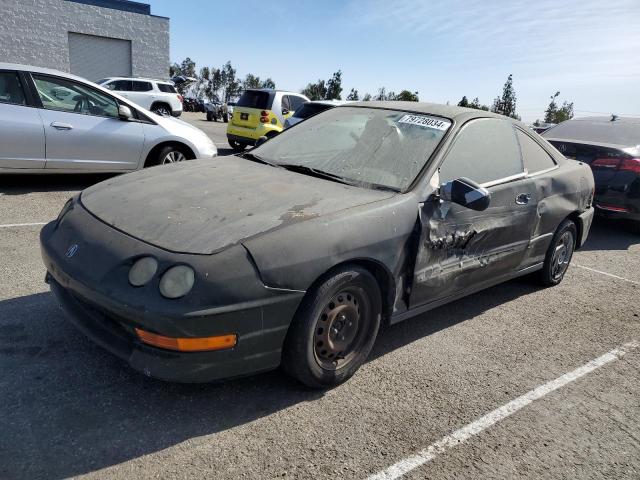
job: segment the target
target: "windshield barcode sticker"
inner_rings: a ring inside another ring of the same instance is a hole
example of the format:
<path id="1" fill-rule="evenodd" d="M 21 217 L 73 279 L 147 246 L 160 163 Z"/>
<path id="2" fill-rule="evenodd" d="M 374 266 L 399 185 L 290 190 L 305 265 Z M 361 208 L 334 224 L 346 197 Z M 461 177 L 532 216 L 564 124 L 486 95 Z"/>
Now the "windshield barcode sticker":
<path id="1" fill-rule="evenodd" d="M 451 126 L 451 122 L 437 118 L 427 116 L 419 115 L 413 115 L 407 114 L 398 120 L 398 123 L 404 123 L 445 131 Z"/>

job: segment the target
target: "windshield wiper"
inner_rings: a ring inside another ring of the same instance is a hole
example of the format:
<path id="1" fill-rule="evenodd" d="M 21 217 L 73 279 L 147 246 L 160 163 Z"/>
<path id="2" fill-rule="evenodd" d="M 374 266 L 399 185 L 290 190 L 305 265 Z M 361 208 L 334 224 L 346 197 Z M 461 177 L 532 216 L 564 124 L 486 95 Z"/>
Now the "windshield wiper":
<path id="1" fill-rule="evenodd" d="M 278 165 L 270 162 L 266 160 L 262 157 L 253 153 L 249 152 L 247 152 L 240 155 L 243 158 L 259 163 L 275 167 L 280 166 Z"/>
<path id="2" fill-rule="evenodd" d="M 353 186 L 357 184 L 356 183 L 338 175 L 303 165 L 293 164 L 278 164 L 277 166 L 281 167 L 287 170 L 308 175 L 326 179 L 336 182 Z"/>

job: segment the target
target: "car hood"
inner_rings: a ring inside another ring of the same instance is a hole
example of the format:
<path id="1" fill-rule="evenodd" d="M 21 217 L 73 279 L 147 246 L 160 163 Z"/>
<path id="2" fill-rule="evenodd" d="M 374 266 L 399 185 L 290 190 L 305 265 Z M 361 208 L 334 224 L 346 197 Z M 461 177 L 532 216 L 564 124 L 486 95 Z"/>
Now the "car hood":
<path id="1" fill-rule="evenodd" d="M 238 157 L 227 157 L 214 160 L 199 160 L 158 167 L 113 178 L 82 191 L 81 201 L 85 208 L 102 221 L 131 236 L 158 247 L 175 252 L 198 254 L 211 254 L 241 242 L 293 224 L 394 196 L 394 192 L 370 190 L 337 183 L 257 163 Z"/>

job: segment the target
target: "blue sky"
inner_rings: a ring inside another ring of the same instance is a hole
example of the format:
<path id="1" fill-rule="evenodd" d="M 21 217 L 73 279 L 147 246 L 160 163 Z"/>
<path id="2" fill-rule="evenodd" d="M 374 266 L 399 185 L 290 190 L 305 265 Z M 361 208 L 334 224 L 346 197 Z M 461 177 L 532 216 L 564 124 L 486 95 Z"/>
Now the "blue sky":
<path id="1" fill-rule="evenodd" d="M 171 59 L 178 62 L 188 55 L 200 66 L 219 66 L 229 59 L 242 77 L 247 73 L 273 78 L 279 88 L 299 90 L 311 81 L 328 77 L 339 68 L 343 71 L 343 95 L 353 86 L 361 93 L 376 93 L 381 85 L 396 92 L 405 89 L 418 91 L 421 101 L 457 103 L 463 94 L 489 105 L 500 92 L 508 74 L 513 73 L 517 97 L 517 110 L 526 122 L 541 118 L 552 94 L 561 90 L 561 100 L 574 101 L 577 116 L 597 113 L 640 114 L 640 0 L 547 0 L 527 1 L 509 0 L 385 0 L 265 1 L 149 0 L 153 14 L 171 17 Z"/>

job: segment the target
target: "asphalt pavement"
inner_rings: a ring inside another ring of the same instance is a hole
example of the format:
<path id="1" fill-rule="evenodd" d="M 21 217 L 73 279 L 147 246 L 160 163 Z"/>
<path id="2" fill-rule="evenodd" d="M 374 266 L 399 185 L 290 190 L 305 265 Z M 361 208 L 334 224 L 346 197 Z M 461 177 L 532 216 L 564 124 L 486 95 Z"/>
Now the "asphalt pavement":
<path id="1" fill-rule="evenodd" d="M 114 478 L 164 478 L 269 479 L 274 478 L 363 479 L 380 473 L 379 478 L 532 478 L 640 478 L 640 238 L 619 224 L 597 218 L 586 246 L 576 253 L 562 285 L 545 289 L 526 278 L 505 283 L 389 328 L 379 337 L 369 360 L 347 384 L 325 392 L 309 391 L 278 371 L 239 380 L 207 385 L 170 384 L 144 377 L 85 338 L 64 317 L 45 284 L 37 237 L 42 223 L 55 218 L 68 196 L 107 177 L 106 176 L 0 176 L 0 479 Z M 203 115 L 186 114 L 184 118 L 210 134 L 222 154 L 229 153 L 222 123 L 206 122 Z"/>

